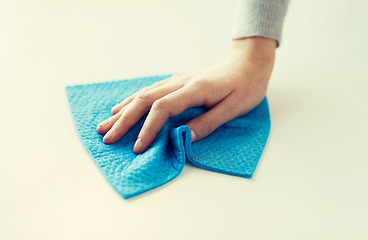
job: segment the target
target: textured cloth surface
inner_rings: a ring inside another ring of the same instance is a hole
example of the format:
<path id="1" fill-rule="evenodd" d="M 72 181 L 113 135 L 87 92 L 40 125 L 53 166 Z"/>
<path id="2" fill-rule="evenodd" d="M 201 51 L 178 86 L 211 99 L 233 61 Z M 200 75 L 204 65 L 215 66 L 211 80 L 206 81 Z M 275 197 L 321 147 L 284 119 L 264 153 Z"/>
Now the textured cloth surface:
<path id="1" fill-rule="evenodd" d="M 111 111 L 112 107 L 143 87 L 148 86 L 157 81 L 164 79 L 172 75 L 165 75 L 81 85 L 67 86 L 66 92 L 75 126 L 82 142 L 105 177 L 123 198 L 128 198 L 162 185 L 178 176 L 182 170 L 186 159 L 202 168 L 222 173 L 249 178 L 253 175 L 266 143 L 270 129 L 270 121 L 268 105 L 266 98 L 255 108 L 250 112 L 223 125 L 205 138 L 191 144 L 191 133 L 189 127 L 184 124 L 195 117 L 200 115 L 207 110 L 203 107 L 191 108 L 174 117 L 169 118 L 146 152 L 136 155 L 132 150 L 136 139 L 145 119 L 147 114 L 115 144 L 107 145 L 102 142 L 103 136 L 97 132 L 96 128 L 99 123 L 112 116 Z"/>

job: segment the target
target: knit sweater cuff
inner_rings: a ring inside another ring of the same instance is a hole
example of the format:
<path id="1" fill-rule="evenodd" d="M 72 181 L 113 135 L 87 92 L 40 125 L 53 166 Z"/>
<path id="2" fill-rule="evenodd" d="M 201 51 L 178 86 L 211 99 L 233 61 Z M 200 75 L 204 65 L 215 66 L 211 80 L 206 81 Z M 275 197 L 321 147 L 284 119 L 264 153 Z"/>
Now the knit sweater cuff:
<path id="1" fill-rule="evenodd" d="M 259 36 L 268 38 L 276 40 L 277 48 L 281 43 L 282 29 L 285 16 L 289 0 L 239 0 L 238 2 L 237 11 L 235 19 L 235 23 L 232 34 L 232 39 L 237 39 L 249 37 Z"/>

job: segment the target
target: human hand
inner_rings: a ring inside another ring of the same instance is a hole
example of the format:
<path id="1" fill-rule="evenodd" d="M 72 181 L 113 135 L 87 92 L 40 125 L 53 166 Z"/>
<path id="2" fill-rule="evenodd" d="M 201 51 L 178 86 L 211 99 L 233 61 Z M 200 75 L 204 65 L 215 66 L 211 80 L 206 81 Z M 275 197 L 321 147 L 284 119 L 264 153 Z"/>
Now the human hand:
<path id="1" fill-rule="evenodd" d="M 148 112 L 147 117 L 138 136 L 133 149 L 135 154 L 143 153 L 153 141 L 169 117 L 176 116 L 188 108 L 201 106 L 205 106 L 209 111 L 185 123 L 191 130 L 192 142 L 206 137 L 221 125 L 250 111 L 262 101 L 266 93 L 268 82 L 273 68 L 276 44 L 275 40 L 259 37 L 252 37 L 239 40 L 233 40 L 228 57 L 224 62 L 207 70 L 189 73 L 178 74 L 153 84 L 140 90 L 113 107 L 111 111 L 114 115 L 97 126 L 97 131 L 105 135 L 102 141 L 106 144 L 111 144 L 116 142 L 123 136 Z"/>

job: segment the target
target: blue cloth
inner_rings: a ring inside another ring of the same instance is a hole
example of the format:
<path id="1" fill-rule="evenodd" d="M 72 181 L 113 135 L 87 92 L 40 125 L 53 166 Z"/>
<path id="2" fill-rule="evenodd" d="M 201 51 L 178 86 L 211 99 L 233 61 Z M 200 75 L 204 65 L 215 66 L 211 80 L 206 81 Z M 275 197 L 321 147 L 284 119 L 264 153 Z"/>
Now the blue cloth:
<path id="1" fill-rule="evenodd" d="M 129 198 L 164 184 L 178 176 L 182 171 L 185 161 L 188 160 L 199 167 L 217 172 L 248 178 L 252 177 L 267 141 L 270 129 L 270 119 L 268 106 L 266 98 L 255 108 L 250 112 L 223 125 L 205 138 L 191 144 L 191 133 L 189 127 L 184 124 L 193 118 L 200 115 L 207 110 L 203 107 L 198 107 L 187 109 L 182 113 L 168 120 L 146 152 L 136 155 L 133 151 L 133 146 L 147 114 L 125 135 L 115 144 L 107 145 L 102 142 L 103 136 L 96 131 L 97 124 L 112 116 L 111 108 L 118 103 L 138 90 L 155 82 L 166 78 L 171 75 L 165 75 L 81 85 L 67 86 L 66 92 L 75 126 L 82 142 L 103 174 L 109 182 L 123 198 Z"/>

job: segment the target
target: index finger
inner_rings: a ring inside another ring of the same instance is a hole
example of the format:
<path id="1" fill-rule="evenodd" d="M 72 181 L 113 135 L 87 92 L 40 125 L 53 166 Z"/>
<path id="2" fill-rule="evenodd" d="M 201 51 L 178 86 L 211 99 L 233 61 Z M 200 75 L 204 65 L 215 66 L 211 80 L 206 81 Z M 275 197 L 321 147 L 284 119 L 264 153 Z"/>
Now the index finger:
<path id="1" fill-rule="evenodd" d="M 183 87 L 178 90 L 171 93 L 155 101 L 152 106 L 143 125 L 133 149 L 133 151 L 137 154 L 144 152 L 154 140 L 156 136 L 162 128 L 169 117 L 175 116 L 179 114 L 188 108 L 199 106 L 203 105 L 204 99 L 203 94 L 197 94 L 196 91 L 188 87 Z"/>

